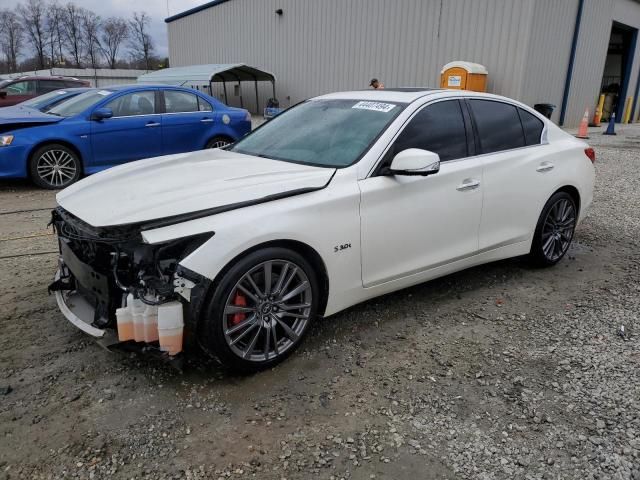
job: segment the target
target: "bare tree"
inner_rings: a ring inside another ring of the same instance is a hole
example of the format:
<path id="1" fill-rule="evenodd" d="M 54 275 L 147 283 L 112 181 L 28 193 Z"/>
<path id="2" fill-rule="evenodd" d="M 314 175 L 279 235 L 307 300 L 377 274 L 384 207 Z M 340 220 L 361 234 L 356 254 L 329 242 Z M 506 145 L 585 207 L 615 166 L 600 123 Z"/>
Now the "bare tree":
<path id="1" fill-rule="evenodd" d="M 18 72 L 18 59 L 22 45 L 22 28 L 18 16 L 13 12 L 9 10 L 2 10 L 0 13 L 0 47 L 6 59 L 7 68 L 9 73 Z"/>
<path id="2" fill-rule="evenodd" d="M 85 51 L 89 64 L 93 68 L 97 68 L 99 63 L 100 47 L 99 34 L 101 23 L 101 18 L 91 11 L 84 10 L 82 16 L 82 39 Z"/>
<path id="3" fill-rule="evenodd" d="M 102 24 L 101 43 L 101 50 L 110 69 L 115 69 L 119 50 L 122 44 L 129 34 L 129 28 L 127 22 L 123 19 L 119 17 L 110 17 Z"/>
<path id="4" fill-rule="evenodd" d="M 129 41 L 130 54 L 135 60 L 143 64 L 147 70 L 151 70 L 151 61 L 154 49 L 152 40 L 148 30 L 151 19 L 145 12 L 134 12 L 133 20 L 129 21 L 130 35 L 130 43 Z"/>
<path id="5" fill-rule="evenodd" d="M 46 7 L 43 0 L 27 0 L 27 2 L 18 6 L 17 11 L 21 18 L 26 38 L 33 48 L 36 54 L 38 64 L 38 68 L 45 68 L 46 60 L 47 37 L 45 21 L 45 17 Z"/>
<path id="6" fill-rule="evenodd" d="M 48 5 L 46 11 L 46 29 L 51 60 L 51 66 L 64 63 L 63 44 L 63 37 L 64 9 L 55 1 Z"/>
<path id="7" fill-rule="evenodd" d="M 75 67 L 80 69 L 83 57 L 82 24 L 83 9 L 79 7 L 72 2 L 68 2 L 64 7 L 64 34 L 66 47 Z"/>

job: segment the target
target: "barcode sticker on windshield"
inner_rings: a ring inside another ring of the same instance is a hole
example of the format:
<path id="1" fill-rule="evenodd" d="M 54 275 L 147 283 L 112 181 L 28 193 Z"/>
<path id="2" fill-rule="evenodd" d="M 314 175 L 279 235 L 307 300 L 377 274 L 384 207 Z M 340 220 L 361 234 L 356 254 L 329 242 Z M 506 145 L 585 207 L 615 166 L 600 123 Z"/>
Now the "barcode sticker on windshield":
<path id="1" fill-rule="evenodd" d="M 362 109 L 375 111 L 387 113 L 397 106 L 396 105 L 385 103 L 376 102 L 368 101 L 360 101 L 351 108 L 358 109 Z"/>

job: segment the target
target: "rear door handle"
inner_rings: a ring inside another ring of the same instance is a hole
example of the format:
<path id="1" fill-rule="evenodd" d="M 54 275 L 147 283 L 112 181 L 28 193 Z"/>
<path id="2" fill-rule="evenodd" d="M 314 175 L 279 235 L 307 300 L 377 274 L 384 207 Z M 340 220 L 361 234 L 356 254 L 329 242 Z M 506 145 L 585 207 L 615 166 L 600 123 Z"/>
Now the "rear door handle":
<path id="1" fill-rule="evenodd" d="M 459 191 L 466 191 L 473 190 L 479 187 L 480 185 L 480 181 L 475 179 L 465 179 L 462 184 L 459 185 L 456 189 Z"/>
<path id="2" fill-rule="evenodd" d="M 545 161 L 546 162 L 542 162 L 537 168 L 536 171 L 542 173 L 549 171 L 553 169 L 555 165 L 553 163 Z"/>
<path id="3" fill-rule="evenodd" d="M 213 121 L 213 119 L 211 118 L 204 118 L 200 120 L 203 123 L 212 123 Z"/>
<path id="4" fill-rule="evenodd" d="M 146 127 L 155 127 L 160 126 L 160 123 L 158 122 L 150 122 L 146 124 Z"/>

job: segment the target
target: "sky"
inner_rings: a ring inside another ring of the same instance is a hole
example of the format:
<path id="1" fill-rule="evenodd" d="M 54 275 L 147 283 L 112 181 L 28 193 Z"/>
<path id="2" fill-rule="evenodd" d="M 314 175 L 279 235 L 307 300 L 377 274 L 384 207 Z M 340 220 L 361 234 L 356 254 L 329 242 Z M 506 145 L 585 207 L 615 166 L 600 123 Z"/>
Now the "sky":
<path id="1" fill-rule="evenodd" d="M 78 5 L 94 11 L 103 18 L 113 16 L 131 17 L 134 11 L 145 11 L 150 15 L 152 22 L 150 30 L 155 42 L 156 54 L 161 57 L 168 56 L 167 28 L 163 20 L 167 17 L 206 3 L 209 0 L 72 0 Z M 0 0 L 0 8 L 13 8 L 22 1 L 19 0 Z M 58 0 L 63 5 L 68 0 Z"/>

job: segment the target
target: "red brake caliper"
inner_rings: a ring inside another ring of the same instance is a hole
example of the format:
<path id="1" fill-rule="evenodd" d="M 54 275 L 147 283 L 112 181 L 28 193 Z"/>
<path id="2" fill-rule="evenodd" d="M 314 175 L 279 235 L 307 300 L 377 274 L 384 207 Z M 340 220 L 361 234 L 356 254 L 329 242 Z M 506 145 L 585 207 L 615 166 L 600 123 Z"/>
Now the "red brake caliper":
<path id="1" fill-rule="evenodd" d="M 237 291 L 235 295 L 234 301 L 234 305 L 243 307 L 247 305 L 246 297 Z M 232 324 L 236 325 L 243 321 L 246 317 L 246 313 L 242 312 L 238 312 L 234 314 L 233 313 Z"/>

